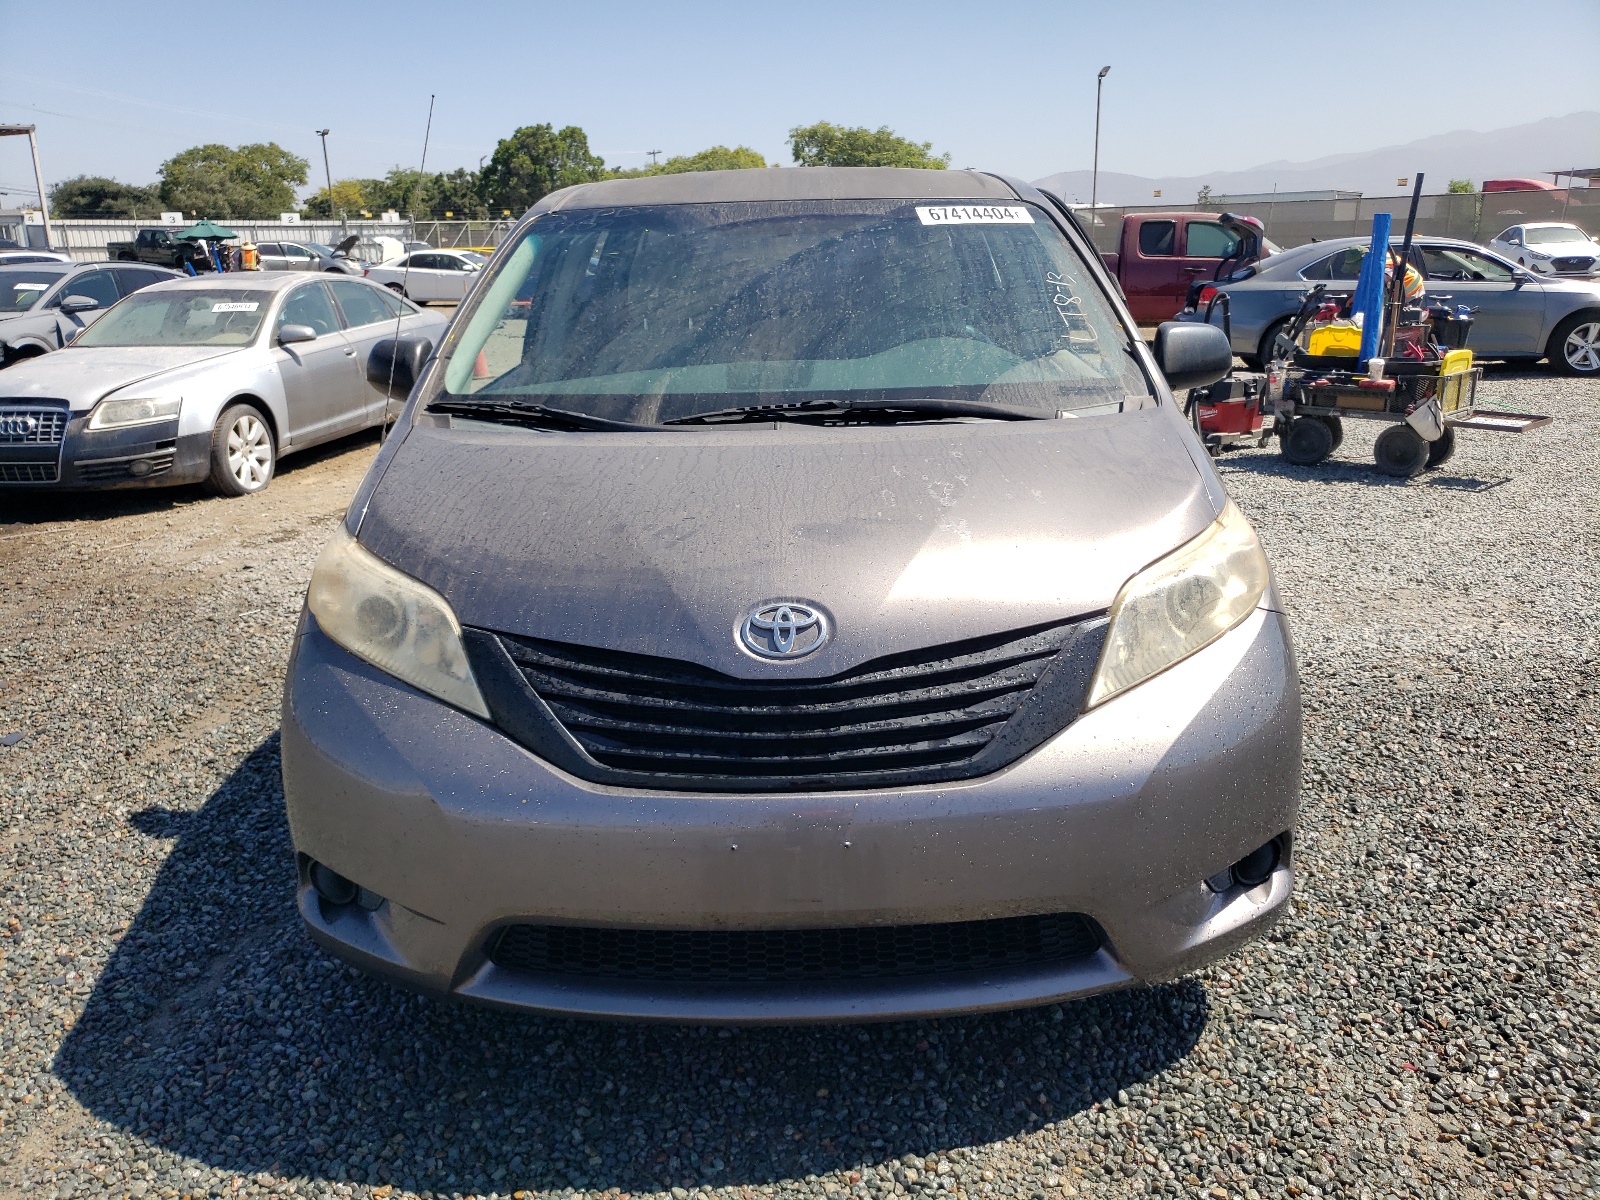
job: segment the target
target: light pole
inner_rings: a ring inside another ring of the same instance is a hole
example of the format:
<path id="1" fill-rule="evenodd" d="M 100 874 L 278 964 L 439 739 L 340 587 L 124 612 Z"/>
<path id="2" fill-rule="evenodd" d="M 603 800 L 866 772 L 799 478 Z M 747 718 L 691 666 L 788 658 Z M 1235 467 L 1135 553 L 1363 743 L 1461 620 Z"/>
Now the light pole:
<path id="1" fill-rule="evenodd" d="M 332 130 L 325 128 L 314 132 L 321 138 L 325 169 L 330 216 L 335 216 L 333 206 L 334 202 L 330 169 L 326 144 L 326 138 Z"/>
<path id="2" fill-rule="evenodd" d="M 1101 100 L 1104 79 L 1112 67 L 1108 65 L 1101 68 L 1097 76 L 1096 110 L 1091 195 L 1091 229 L 1098 225 L 1097 211 L 1098 149 L 1100 128 Z"/>
<path id="3" fill-rule="evenodd" d="M 48 205 L 40 171 L 36 139 L 36 127 L 32 125 L 18 125 L 0 125 L 0 136 L 26 136 L 29 142 L 45 239 L 45 250 L 53 249 L 53 242 Z"/>

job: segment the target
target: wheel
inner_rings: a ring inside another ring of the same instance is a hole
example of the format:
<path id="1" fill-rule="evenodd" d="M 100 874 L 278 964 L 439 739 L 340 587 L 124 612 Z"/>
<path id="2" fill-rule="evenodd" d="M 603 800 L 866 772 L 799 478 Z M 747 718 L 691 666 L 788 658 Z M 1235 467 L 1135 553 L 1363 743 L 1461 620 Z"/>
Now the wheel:
<path id="1" fill-rule="evenodd" d="M 1426 467 L 1430 469 L 1443 464 L 1453 456 L 1456 448 L 1456 435 L 1453 427 L 1446 426 L 1440 438 L 1429 444 Z"/>
<path id="2" fill-rule="evenodd" d="M 1329 426 L 1333 438 L 1331 451 L 1336 451 L 1342 443 L 1344 436 L 1344 429 L 1341 418 L 1335 416 L 1325 416 L 1316 418 Z"/>
<path id="3" fill-rule="evenodd" d="M 221 415 L 213 431 L 209 482 L 216 491 L 225 496 L 242 496 L 260 491 L 268 485 L 274 473 L 276 452 L 271 429 L 258 409 L 251 405 L 242 403 L 229 406 Z"/>
<path id="4" fill-rule="evenodd" d="M 1291 358 L 1295 349 L 1294 345 L 1285 335 L 1292 318 L 1285 317 L 1271 324 L 1265 332 L 1261 341 L 1258 357 L 1262 369 L 1268 368 L 1274 360 L 1281 358 Z"/>
<path id="5" fill-rule="evenodd" d="M 1569 375 L 1589 377 L 1600 376 L 1600 314 L 1587 312 L 1572 315 L 1560 324 L 1552 334 L 1548 350 L 1548 357 L 1552 365 L 1558 372 Z"/>
<path id="6" fill-rule="evenodd" d="M 1416 476 L 1428 466 L 1429 444 L 1406 424 L 1394 424 L 1379 435 L 1374 444 L 1374 458 L 1380 470 L 1392 476 L 1407 478 Z"/>
<path id="7" fill-rule="evenodd" d="M 1316 465 L 1326 459 L 1334 448 L 1334 431 L 1322 419 L 1314 417 L 1302 417 L 1292 420 L 1280 440 L 1280 451 L 1283 457 L 1293 464 L 1304 466 Z"/>
<path id="8" fill-rule="evenodd" d="M 408 294 L 403 286 L 398 283 L 389 283 L 384 285 L 390 290 L 395 292 L 405 298 L 409 299 Z"/>

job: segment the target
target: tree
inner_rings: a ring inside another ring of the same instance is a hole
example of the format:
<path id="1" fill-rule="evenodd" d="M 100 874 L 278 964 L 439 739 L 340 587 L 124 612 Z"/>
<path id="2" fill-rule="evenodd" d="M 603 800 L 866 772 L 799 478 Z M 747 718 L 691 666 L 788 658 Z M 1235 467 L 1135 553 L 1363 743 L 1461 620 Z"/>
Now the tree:
<path id="1" fill-rule="evenodd" d="M 458 219 L 481 216 L 485 211 L 481 193 L 479 173 L 465 168 L 458 168 L 452 172 L 433 175 L 426 183 L 427 209 L 435 218 L 451 211 Z"/>
<path id="2" fill-rule="evenodd" d="M 901 137 L 885 126 L 874 131 L 863 127 L 847 128 L 819 121 L 811 126 L 793 128 L 790 132 L 789 140 L 795 163 L 805 166 L 879 166 L 936 169 L 949 168 L 950 154 L 932 155 L 932 143 L 916 143 Z"/>
<path id="3" fill-rule="evenodd" d="M 236 148 L 214 143 L 187 149 L 161 165 L 160 199 L 169 209 L 214 218 L 266 218 L 298 208 L 294 188 L 307 182 L 307 161 L 273 143 L 244 145 Z"/>
<path id="4" fill-rule="evenodd" d="M 556 131 L 549 123 L 518 128 L 509 138 L 501 139 L 482 174 L 479 189 L 480 201 L 492 210 L 508 209 L 518 216 L 548 193 L 563 187 L 604 178 L 607 173 L 603 160 L 591 152 L 584 131 L 574 125 Z"/>
<path id="5" fill-rule="evenodd" d="M 303 207 L 304 214 L 309 217 L 320 218 L 334 218 L 342 213 L 348 216 L 358 213 L 369 206 L 369 186 L 381 183 L 375 180 L 343 179 L 333 183 L 331 204 L 327 187 L 320 189 L 306 200 Z"/>
<path id="6" fill-rule="evenodd" d="M 1209 183 L 1201 187 L 1197 195 L 1196 205 L 1202 205 L 1210 204 L 1212 201 L 1212 190 Z"/>
<path id="7" fill-rule="evenodd" d="M 1476 189 L 1472 181 L 1468 179 L 1454 179 L 1449 181 L 1447 188 L 1447 194 L 1475 194 Z"/>
<path id="8" fill-rule="evenodd" d="M 767 167 L 766 159 L 759 152 L 744 146 L 733 148 L 717 145 L 691 155 L 670 157 L 665 163 L 647 169 L 648 173 L 663 174 L 705 171 L 720 171 Z"/>
<path id="9" fill-rule="evenodd" d="M 81 175 L 58 182 L 49 191 L 49 203 L 52 214 L 64 218 L 136 218 L 141 212 L 152 219 L 159 210 L 160 204 L 155 185 L 142 186 L 125 184 L 107 177 Z"/>

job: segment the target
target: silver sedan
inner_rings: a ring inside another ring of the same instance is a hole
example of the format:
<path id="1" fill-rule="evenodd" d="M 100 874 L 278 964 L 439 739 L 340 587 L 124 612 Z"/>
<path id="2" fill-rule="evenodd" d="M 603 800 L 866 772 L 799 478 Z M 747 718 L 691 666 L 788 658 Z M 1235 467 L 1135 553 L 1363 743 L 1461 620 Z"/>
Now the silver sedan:
<path id="1" fill-rule="evenodd" d="M 368 382 L 367 362 L 377 341 L 402 336 L 437 343 L 448 321 L 360 278 L 251 272 L 159 283 L 118 302 L 62 350 L 17 364 L 0 374 L 0 489 L 125 487 L 207 482 L 224 495 L 246 495 L 268 486 L 279 456 L 382 423 L 389 411 L 389 392 Z"/>
<path id="2" fill-rule="evenodd" d="M 1479 356 L 1534 361 L 1546 357 L 1559 372 L 1582 376 L 1600 376 L 1600 281 L 1534 275 L 1482 247 L 1455 239 L 1420 237 L 1413 241 L 1412 263 L 1425 273 L 1428 300 L 1478 308 L 1468 344 Z M 1239 271 L 1216 286 L 1229 297 L 1232 348 L 1249 361 L 1260 362 L 1312 287 L 1322 283 L 1331 292 L 1353 292 L 1370 239 L 1346 238 L 1312 243 L 1281 252 Z"/>

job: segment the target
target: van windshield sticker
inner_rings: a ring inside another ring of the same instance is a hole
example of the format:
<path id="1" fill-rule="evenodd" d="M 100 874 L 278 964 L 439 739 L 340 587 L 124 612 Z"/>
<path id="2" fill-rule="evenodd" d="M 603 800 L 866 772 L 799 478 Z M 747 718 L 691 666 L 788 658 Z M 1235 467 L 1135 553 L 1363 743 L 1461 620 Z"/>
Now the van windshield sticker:
<path id="1" fill-rule="evenodd" d="M 211 312 L 216 313 L 239 312 L 256 312 L 259 307 L 259 302 L 249 301 L 251 302 L 227 302 L 217 303 L 212 306 Z"/>
<path id="2" fill-rule="evenodd" d="M 925 225 L 978 224 L 1032 224 L 1035 220 L 1025 206 L 916 206 L 915 210 L 920 222 Z"/>

